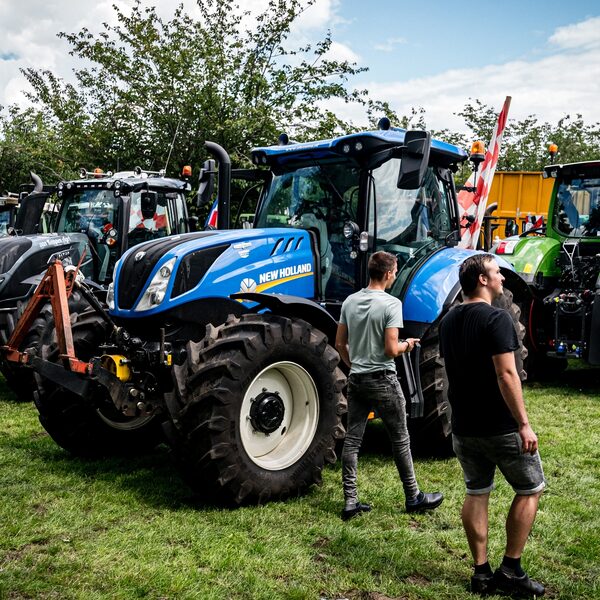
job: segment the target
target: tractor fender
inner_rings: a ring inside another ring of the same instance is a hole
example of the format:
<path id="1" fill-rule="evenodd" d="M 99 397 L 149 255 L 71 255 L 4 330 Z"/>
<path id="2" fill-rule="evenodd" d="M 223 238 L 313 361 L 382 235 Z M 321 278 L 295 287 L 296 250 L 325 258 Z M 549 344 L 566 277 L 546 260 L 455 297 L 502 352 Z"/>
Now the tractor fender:
<path id="1" fill-rule="evenodd" d="M 337 322 L 324 308 L 317 303 L 311 300 L 296 296 L 277 294 L 269 294 L 246 292 L 240 293 L 231 294 L 230 297 L 236 300 L 241 299 L 257 303 L 252 310 L 258 312 L 266 309 L 276 314 L 287 317 L 294 317 L 299 318 L 313 325 L 325 334 L 328 338 L 329 344 L 334 346 L 337 328 Z"/>
<path id="2" fill-rule="evenodd" d="M 554 238 L 538 236 L 534 236 L 521 238 L 517 237 L 507 239 L 493 247 L 492 253 L 503 252 L 501 256 L 513 265 L 516 272 L 529 284 L 533 284 L 540 273 L 544 278 L 560 276 L 560 269 L 556 263 L 556 259 L 560 251 L 560 242 Z"/>
<path id="3" fill-rule="evenodd" d="M 430 257 L 419 269 L 412 278 L 403 299 L 403 308 L 404 320 L 416 331 L 423 332 L 441 316 L 445 313 L 455 300 L 460 292 L 460 285 L 458 276 L 459 268 L 463 261 L 477 252 L 472 250 L 453 248 L 445 248 Z M 511 290 L 516 300 L 523 301 L 532 296 L 526 283 L 515 271 L 513 266 L 501 257 L 495 256 L 505 278 L 505 287 Z M 415 327 L 418 323 L 421 327 Z"/>

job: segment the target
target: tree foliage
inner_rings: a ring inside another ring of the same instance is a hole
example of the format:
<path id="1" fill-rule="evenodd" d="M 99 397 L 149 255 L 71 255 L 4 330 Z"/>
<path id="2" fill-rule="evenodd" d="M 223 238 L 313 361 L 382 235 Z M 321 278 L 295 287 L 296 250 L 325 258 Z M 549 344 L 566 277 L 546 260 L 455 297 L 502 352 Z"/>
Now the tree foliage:
<path id="1" fill-rule="evenodd" d="M 35 108 L 19 109 L 15 107 L 0 112 L 0 188 L 15 188 L 26 179 L 32 167 L 50 182 L 73 176 L 80 167 L 118 170 L 138 165 L 150 169 L 164 168 L 168 161 L 171 174 L 186 163 L 197 167 L 207 156 L 202 143 L 209 139 L 222 145 L 230 154 L 235 165 L 243 165 L 252 146 L 274 143 L 282 130 L 300 141 L 355 131 L 357 127 L 340 119 L 326 104 L 332 100 L 363 105 L 368 123 L 374 127 L 382 116 L 387 116 L 393 124 L 408 128 L 427 128 L 427 116 L 423 108 L 412 108 L 408 115 L 398 116 L 386 101 L 370 99 L 366 91 L 352 89 L 351 78 L 364 70 L 347 61 L 330 59 L 331 35 L 311 45 L 293 45 L 289 34 L 295 22 L 316 0 L 271 0 L 263 13 L 251 15 L 236 4 L 236 0 L 196 0 L 198 17 L 190 16 L 181 4 L 169 19 L 160 18 L 155 8 L 136 0 L 127 12 L 115 6 L 116 22 L 95 34 L 84 28 L 80 32 L 58 34 L 69 42 L 72 54 L 85 66 L 76 70 L 74 83 L 66 82 L 48 70 L 27 69 L 23 73 L 32 88 L 28 95 Z M 508 121 L 498 168 L 508 170 L 538 170 L 548 162 L 547 143 L 551 140 L 559 145 L 559 161 L 566 162 L 596 158 L 600 155 L 600 124 L 586 125 L 579 114 L 563 116 L 555 126 L 533 117 Z M 488 141 L 496 121 L 496 109 L 471 98 L 459 114 L 469 132 L 433 131 L 434 136 L 466 148 L 476 138 Z"/>
<path id="2" fill-rule="evenodd" d="M 363 70 L 346 61 L 337 61 L 327 57 L 332 41 L 330 34 L 313 46 L 291 47 L 289 36 L 291 25 L 315 0 L 271 0 L 266 10 L 257 16 L 240 9 L 233 0 L 196 0 L 200 18 L 194 20 L 180 4 L 170 20 L 160 19 L 154 6 L 143 7 L 141 0 L 135 0 L 131 11 L 125 12 L 116 7 L 116 25 L 105 24 L 102 33 L 95 35 L 85 28 L 78 32 L 58 34 L 69 42 L 72 53 L 89 66 L 75 71 L 76 84 L 65 83 L 49 71 L 28 69 L 23 72 L 31 85 L 30 99 L 42 107 L 44 119 L 54 124 L 62 139 L 75 143 L 80 148 L 67 156 L 71 166 L 95 166 L 99 164 L 115 169 L 137 165 L 157 169 L 164 167 L 170 157 L 171 165 L 198 164 L 206 154 L 202 144 L 207 138 L 227 148 L 235 164 L 245 160 L 251 145 L 274 143 L 282 130 L 291 131 L 296 139 L 327 135 L 345 126 L 334 114 L 322 107 L 322 101 L 335 98 L 348 102 L 365 102 L 365 92 L 348 90 L 347 79 Z"/>
<path id="3" fill-rule="evenodd" d="M 520 120 L 508 119 L 503 138 L 497 169 L 512 171 L 518 170 L 531 171 L 539 171 L 549 163 L 548 145 L 552 142 L 559 146 L 557 161 L 565 163 L 596 159 L 600 156 L 600 123 L 586 125 L 581 114 L 566 114 L 554 125 L 547 122 L 540 122 L 534 114 Z M 487 142 L 490 138 L 497 119 L 497 111 L 478 100 L 466 104 L 462 111 L 457 114 L 463 118 L 465 123 L 474 134 L 474 139 L 482 139 Z"/>

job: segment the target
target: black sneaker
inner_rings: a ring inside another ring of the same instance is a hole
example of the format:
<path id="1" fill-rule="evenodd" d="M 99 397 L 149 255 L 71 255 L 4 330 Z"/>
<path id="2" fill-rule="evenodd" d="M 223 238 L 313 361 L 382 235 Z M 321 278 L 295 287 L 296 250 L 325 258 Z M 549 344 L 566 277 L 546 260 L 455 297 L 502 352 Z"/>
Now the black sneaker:
<path id="1" fill-rule="evenodd" d="M 441 504 L 444 498 L 443 494 L 439 492 L 431 493 L 426 493 L 420 492 L 420 493 L 416 500 L 412 502 L 407 501 L 405 505 L 407 513 L 422 512 L 435 509 Z"/>
<path id="2" fill-rule="evenodd" d="M 471 578 L 471 586 L 470 588 L 472 593 L 483 595 L 493 594 L 495 592 L 496 588 L 494 581 L 494 576 L 492 572 L 488 573 L 478 573 L 474 574 Z"/>
<path id="3" fill-rule="evenodd" d="M 371 505 L 364 503 L 357 502 L 353 508 L 346 509 L 348 508 L 343 509 L 341 513 L 341 520 L 345 521 L 349 520 L 358 515 L 364 512 L 371 512 Z"/>
<path id="4" fill-rule="evenodd" d="M 545 587 L 541 584 L 533 580 L 525 573 L 521 576 L 518 576 L 501 567 L 494 572 L 494 581 L 497 590 L 513 595 L 524 597 L 540 597 L 544 595 L 545 591 Z"/>

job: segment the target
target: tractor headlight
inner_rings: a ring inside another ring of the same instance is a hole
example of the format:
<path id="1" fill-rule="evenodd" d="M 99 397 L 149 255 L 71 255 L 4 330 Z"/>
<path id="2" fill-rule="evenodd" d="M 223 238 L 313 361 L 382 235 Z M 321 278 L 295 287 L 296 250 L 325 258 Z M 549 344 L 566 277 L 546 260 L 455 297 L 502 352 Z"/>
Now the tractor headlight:
<path id="1" fill-rule="evenodd" d="M 114 310 L 115 306 L 114 291 L 114 282 L 111 281 L 111 282 L 108 287 L 107 293 L 106 300 L 109 310 Z"/>
<path id="2" fill-rule="evenodd" d="M 165 296 L 170 279 L 174 269 L 176 258 L 172 258 L 161 267 L 155 275 L 134 310 L 137 311 L 143 311 L 151 309 L 161 304 Z"/>
<path id="3" fill-rule="evenodd" d="M 113 269 L 112 277 L 107 290 L 106 302 L 109 310 L 114 310 L 115 306 L 114 284 L 115 278 L 117 271 L 117 265 Z"/>

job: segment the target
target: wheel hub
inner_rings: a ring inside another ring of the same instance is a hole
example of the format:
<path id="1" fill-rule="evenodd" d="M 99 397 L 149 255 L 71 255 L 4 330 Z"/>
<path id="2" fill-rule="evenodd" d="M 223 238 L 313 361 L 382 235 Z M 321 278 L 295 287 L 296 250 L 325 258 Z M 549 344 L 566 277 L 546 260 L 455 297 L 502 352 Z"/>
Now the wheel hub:
<path id="1" fill-rule="evenodd" d="M 263 388 L 263 392 L 258 395 L 251 404 L 250 413 L 250 420 L 254 429 L 263 433 L 269 434 L 277 430 L 281 425 L 283 421 L 285 413 L 285 409 L 283 401 L 279 395 L 279 392 L 270 392 Z"/>

